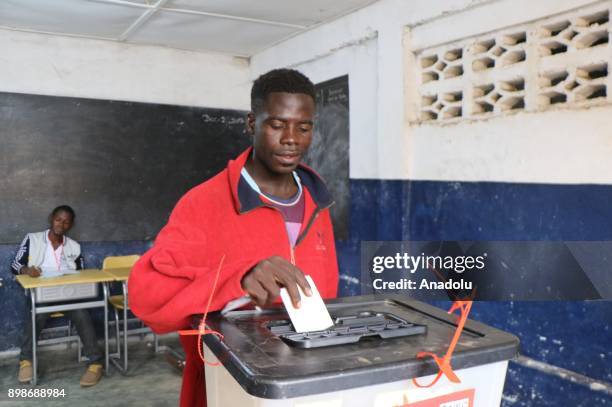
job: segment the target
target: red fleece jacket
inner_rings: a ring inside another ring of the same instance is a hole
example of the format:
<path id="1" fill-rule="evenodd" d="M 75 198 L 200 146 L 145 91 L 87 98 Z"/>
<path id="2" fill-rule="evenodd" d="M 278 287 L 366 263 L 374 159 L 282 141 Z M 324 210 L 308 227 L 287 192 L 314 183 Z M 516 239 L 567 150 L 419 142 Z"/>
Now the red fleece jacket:
<path id="1" fill-rule="evenodd" d="M 245 295 L 241 287 L 241 278 L 259 261 L 275 255 L 291 260 L 291 248 L 282 214 L 277 210 L 267 206 L 239 175 L 252 149 L 248 149 L 235 160 L 229 162 L 227 168 L 208 181 L 192 189 L 180 199 L 173 211 L 167 224 L 160 232 L 153 247 L 144 254 L 132 270 L 129 280 L 129 302 L 131 310 L 157 333 L 164 333 L 190 327 L 190 315 L 203 313 L 212 290 L 212 285 L 222 257 L 225 257 L 209 311 L 221 310 L 229 301 Z M 305 191 L 305 211 L 301 231 L 293 251 L 296 266 L 312 277 L 323 298 L 333 298 L 337 295 L 338 271 L 333 232 L 328 208 L 333 203 L 325 185 L 316 173 L 301 164 L 297 171 Z M 180 337 L 187 356 L 181 393 L 181 406 L 206 406 L 203 364 L 197 353 L 197 336 Z"/>

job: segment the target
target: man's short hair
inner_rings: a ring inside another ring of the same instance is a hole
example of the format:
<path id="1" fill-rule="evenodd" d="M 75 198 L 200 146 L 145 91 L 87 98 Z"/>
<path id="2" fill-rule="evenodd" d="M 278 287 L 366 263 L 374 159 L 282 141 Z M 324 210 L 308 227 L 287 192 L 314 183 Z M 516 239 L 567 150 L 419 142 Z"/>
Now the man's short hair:
<path id="1" fill-rule="evenodd" d="M 73 208 L 67 205 L 60 205 L 53 209 L 51 213 L 51 217 L 53 217 L 60 212 L 65 212 L 72 216 L 71 217 L 72 221 L 74 221 L 76 216 L 74 211 Z"/>
<path id="2" fill-rule="evenodd" d="M 279 92 L 298 94 L 305 94 L 311 97 L 315 102 L 315 90 L 314 85 L 309 78 L 297 70 L 291 69 L 275 69 L 260 76 L 254 81 L 251 92 L 251 112 L 258 113 L 263 109 L 266 99 L 270 93 Z"/>

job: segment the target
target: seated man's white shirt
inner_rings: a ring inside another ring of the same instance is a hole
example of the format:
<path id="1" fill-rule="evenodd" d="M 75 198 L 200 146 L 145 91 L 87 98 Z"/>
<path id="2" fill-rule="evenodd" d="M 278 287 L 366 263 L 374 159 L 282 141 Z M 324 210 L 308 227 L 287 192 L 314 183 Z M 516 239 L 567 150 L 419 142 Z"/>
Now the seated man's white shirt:
<path id="1" fill-rule="evenodd" d="M 45 239 L 46 247 L 43 262 L 40 267 L 44 275 L 56 274 L 60 273 L 62 274 L 69 270 L 76 270 L 71 268 L 64 254 L 64 247 L 63 243 L 54 250 L 51 242 L 48 237 L 48 229 L 45 234 Z"/>

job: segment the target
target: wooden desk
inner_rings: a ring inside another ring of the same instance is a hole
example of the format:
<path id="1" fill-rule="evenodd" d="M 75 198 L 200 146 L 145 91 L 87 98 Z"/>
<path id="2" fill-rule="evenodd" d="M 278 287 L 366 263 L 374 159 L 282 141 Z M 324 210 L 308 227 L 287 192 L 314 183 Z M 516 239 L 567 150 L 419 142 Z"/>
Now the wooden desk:
<path id="1" fill-rule="evenodd" d="M 103 307 L 104 309 L 104 331 L 105 353 L 105 364 L 106 374 L 108 374 L 109 361 L 108 344 L 108 290 L 107 283 L 115 280 L 115 276 L 103 270 L 91 269 L 85 269 L 76 274 L 72 274 L 48 278 L 43 278 L 39 277 L 35 278 L 25 275 L 17 275 L 16 279 L 23 288 L 29 291 L 31 302 L 33 362 L 33 375 L 32 384 L 36 386 L 37 380 L 37 358 L 36 317 L 39 314 Z M 43 287 L 48 287 L 84 283 L 101 283 L 103 290 L 103 296 L 102 300 L 93 299 L 65 304 L 57 303 L 53 305 L 38 305 L 36 302 L 36 294 L 35 289 Z"/>
<path id="2" fill-rule="evenodd" d="M 51 278 L 37 277 L 33 278 L 28 275 L 20 275 L 16 276 L 17 281 L 19 282 L 24 289 L 31 289 L 45 287 L 73 284 L 94 283 L 114 281 L 115 277 L 107 271 L 96 269 L 83 269 L 77 274 L 69 274 Z"/>
<path id="3" fill-rule="evenodd" d="M 104 272 L 109 274 L 113 276 L 114 277 L 114 281 L 126 281 L 128 280 L 131 269 L 132 268 L 117 268 L 113 269 L 109 269 L 103 270 Z"/>

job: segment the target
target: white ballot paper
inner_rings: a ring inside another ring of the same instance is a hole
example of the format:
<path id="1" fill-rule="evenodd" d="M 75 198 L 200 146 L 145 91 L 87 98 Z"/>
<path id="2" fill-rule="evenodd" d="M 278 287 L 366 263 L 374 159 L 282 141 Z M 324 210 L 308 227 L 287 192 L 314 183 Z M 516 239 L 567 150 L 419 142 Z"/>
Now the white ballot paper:
<path id="1" fill-rule="evenodd" d="M 280 289 L 280 295 L 295 330 L 298 333 L 324 330 L 334 325 L 332 319 L 324 303 L 322 298 L 311 277 L 307 275 L 306 278 L 310 286 L 312 293 L 310 297 L 306 296 L 298 285 L 298 289 L 301 297 L 300 301 L 301 305 L 299 309 L 294 308 L 290 296 L 285 288 Z"/>

